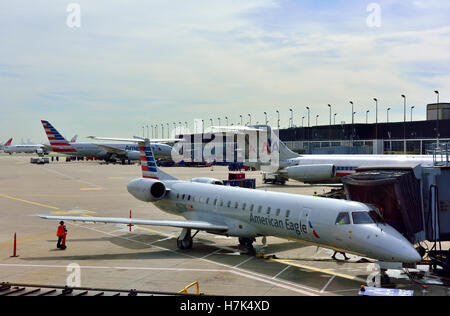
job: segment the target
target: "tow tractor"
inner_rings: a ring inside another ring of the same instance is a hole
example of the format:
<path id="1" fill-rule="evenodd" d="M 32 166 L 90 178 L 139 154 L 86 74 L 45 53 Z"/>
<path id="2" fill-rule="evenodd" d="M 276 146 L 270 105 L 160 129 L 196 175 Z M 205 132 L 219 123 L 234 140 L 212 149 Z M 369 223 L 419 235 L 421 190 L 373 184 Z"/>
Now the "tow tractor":
<path id="1" fill-rule="evenodd" d="M 284 185 L 288 180 L 289 179 L 277 173 L 270 173 L 262 172 L 262 177 L 263 181 L 266 185 L 268 183 Z"/>
<path id="2" fill-rule="evenodd" d="M 30 163 L 35 164 L 44 164 L 49 163 L 49 158 L 47 157 L 33 157 L 30 159 Z"/>

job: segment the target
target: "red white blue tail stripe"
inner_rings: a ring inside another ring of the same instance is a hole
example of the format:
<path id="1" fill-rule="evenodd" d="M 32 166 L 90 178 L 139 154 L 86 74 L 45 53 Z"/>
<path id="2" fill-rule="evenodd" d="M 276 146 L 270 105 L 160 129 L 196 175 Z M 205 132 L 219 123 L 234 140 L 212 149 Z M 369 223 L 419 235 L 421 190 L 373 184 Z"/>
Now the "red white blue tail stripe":
<path id="1" fill-rule="evenodd" d="M 43 126 L 48 138 L 54 152 L 69 153 L 73 153 L 77 151 L 48 121 L 41 120 Z"/>
<path id="2" fill-rule="evenodd" d="M 10 138 L 4 145 L 4 147 L 9 146 L 11 145 L 13 138 Z"/>
<path id="3" fill-rule="evenodd" d="M 158 169 L 154 157 L 150 143 L 151 142 L 147 139 L 146 138 L 145 142 L 139 142 L 140 158 L 141 166 L 143 177 L 144 178 L 160 179 L 159 178 L 158 173 Z"/>

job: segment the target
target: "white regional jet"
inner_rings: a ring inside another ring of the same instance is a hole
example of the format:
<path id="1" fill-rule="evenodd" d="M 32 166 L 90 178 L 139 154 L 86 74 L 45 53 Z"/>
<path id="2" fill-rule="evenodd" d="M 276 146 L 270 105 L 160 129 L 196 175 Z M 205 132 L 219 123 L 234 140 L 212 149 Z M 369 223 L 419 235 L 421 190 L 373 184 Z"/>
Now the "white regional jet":
<path id="1" fill-rule="evenodd" d="M 96 157 L 100 159 L 103 159 L 108 162 L 116 159 L 127 160 L 125 159 L 135 160 L 139 160 L 139 150 L 135 143 L 128 142 L 124 143 L 115 143 L 111 144 L 107 143 L 77 142 L 70 142 L 65 139 L 48 121 L 42 120 L 42 123 L 50 143 L 50 147 L 52 151 L 76 157 Z M 168 145 L 155 143 L 152 146 L 157 158 L 170 158 L 172 147 Z"/>
<path id="2" fill-rule="evenodd" d="M 11 145 L 12 139 L 12 138 L 4 145 L 3 150 L 5 153 L 9 153 L 10 156 L 14 153 L 36 153 L 40 155 L 45 155 L 49 153 L 50 149 L 48 145 L 42 144 L 27 144 Z"/>
<path id="3" fill-rule="evenodd" d="M 399 262 L 412 263 L 420 261 L 421 257 L 411 244 L 393 228 L 384 222 L 375 207 L 356 202 L 250 189 L 225 186 L 215 179 L 195 178 L 188 181 L 181 181 L 157 169 L 149 139 L 139 141 L 141 159 L 142 177 L 130 181 L 127 186 L 128 192 L 138 200 L 151 203 L 163 211 L 184 217 L 186 220 L 159 220 L 116 218 L 37 215 L 45 219 L 87 222 L 120 223 L 125 224 L 167 226 L 183 228 L 176 242 L 179 249 L 190 249 L 193 245 L 192 230 L 203 231 L 213 234 L 238 237 L 241 245 L 254 252 L 252 245 L 256 237 L 275 236 L 389 262 Z M 122 139 L 122 141 L 138 141 L 135 139 Z"/>
<path id="4" fill-rule="evenodd" d="M 248 127 L 241 126 L 229 127 L 218 126 L 213 128 L 229 133 L 258 132 L 258 131 L 266 133 L 271 136 L 269 143 L 275 143 L 280 148 L 275 148 L 279 153 L 279 166 L 277 171 L 272 173 L 263 173 L 264 181 L 284 184 L 288 179 L 299 181 L 306 183 L 333 183 L 340 182 L 340 178 L 355 173 L 358 167 L 372 165 L 391 165 L 410 164 L 433 165 L 433 155 L 342 155 L 338 154 L 332 155 L 301 155 L 292 151 L 274 134 L 269 126 L 261 125 Z M 245 165 L 259 169 L 263 164 L 256 162 L 244 162 Z M 265 150 L 264 146 L 261 150 Z"/>

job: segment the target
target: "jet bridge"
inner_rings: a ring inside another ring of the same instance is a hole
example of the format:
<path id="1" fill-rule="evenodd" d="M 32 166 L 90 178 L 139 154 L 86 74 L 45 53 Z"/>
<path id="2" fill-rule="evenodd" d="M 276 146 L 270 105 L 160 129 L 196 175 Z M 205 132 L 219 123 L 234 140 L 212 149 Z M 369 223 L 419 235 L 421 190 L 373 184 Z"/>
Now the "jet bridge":
<path id="1" fill-rule="evenodd" d="M 450 162 L 446 144 L 445 149 L 438 152 L 434 156 L 434 165 L 398 165 L 366 166 L 358 168 L 356 173 L 342 179 L 347 199 L 372 204 L 378 207 L 386 221 L 413 243 L 428 241 L 435 243 L 429 254 L 434 263 L 437 256 L 439 256 L 438 265 L 443 266 L 445 271 L 450 273 L 450 251 L 442 251 L 440 242 L 450 241 Z"/>

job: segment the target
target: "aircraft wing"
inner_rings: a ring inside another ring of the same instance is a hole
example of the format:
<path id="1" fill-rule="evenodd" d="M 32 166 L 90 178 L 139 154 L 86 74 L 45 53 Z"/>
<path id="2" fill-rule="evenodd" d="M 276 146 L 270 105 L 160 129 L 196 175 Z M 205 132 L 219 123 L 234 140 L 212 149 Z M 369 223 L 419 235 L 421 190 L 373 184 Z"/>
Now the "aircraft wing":
<path id="1" fill-rule="evenodd" d="M 104 149 L 109 153 L 117 154 L 121 155 L 125 155 L 127 152 L 124 150 L 114 147 L 97 143 L 95 145 Z"/>
<path id="2" fill-rule="evenodd" d="M 166 226 L 172 227 L 183 228 L 188 228 L 198 230 L 221 232 L 226 232 L 229 228 L 226 226 L 204 221 L 190 221 L 168 220 L 155 220 L 139 219 L 121 218 L 99 217 L 68 216 L 58 216 L 40 215 L 36 215 L 43 219 L 44 219 L 80 222 L 107 223 L 127 224 L 138 225 Z"/>
<path id="3" fill-rule="evenodd" d="M 91 136 L 87 136 L 87 138 L 99 140 L 115 141 L 130 142 L 138 142 L 143 140 L 145 138 L 140 137 L 130 138 L 119 138 L 103 137 Z M 151 143 L 172 143 L 176 142 L 185 141 L 185 139 L 176 138 L 170 139 L 172 138 L 163 138 L 159 139 L 150 139 Z"/>

